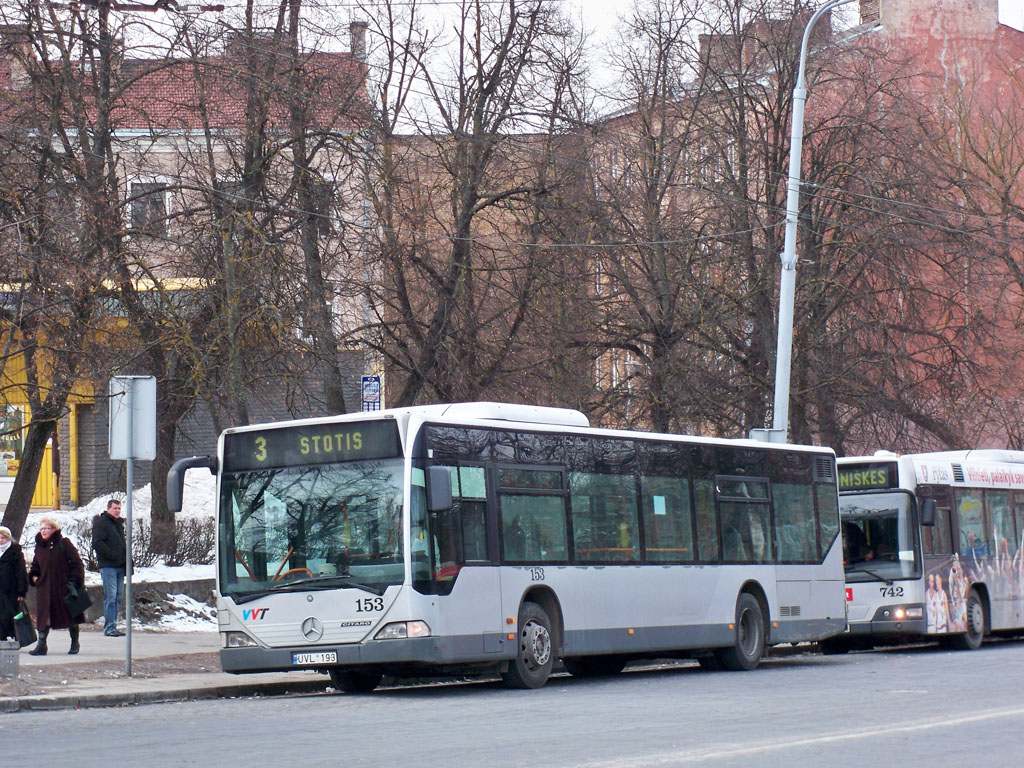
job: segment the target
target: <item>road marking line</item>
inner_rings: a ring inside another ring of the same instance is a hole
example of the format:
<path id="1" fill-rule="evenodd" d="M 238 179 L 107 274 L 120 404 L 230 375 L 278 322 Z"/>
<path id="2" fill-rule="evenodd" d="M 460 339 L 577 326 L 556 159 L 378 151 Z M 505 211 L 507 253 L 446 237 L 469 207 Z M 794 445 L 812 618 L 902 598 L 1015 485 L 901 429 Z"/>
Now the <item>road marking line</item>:
<path id="1" fill-rule="evenodd" d="M 749 746 L 723 749 L 705 749 L 638 756 L 617 760 L 581 763 L 572 768 L 618 768 L 627 764 L 632 768 L 641 768 L 699 762 L 811 746 L 889 735 L 902 734 L 1005 718 L 1024 716 L 1024 706 L 1010 709 L 998 709 L 952 717 L 942 715 L 935 718 L 899 726 L 885 726 L 866 728 L 799 739 L 757 743 Z"/>

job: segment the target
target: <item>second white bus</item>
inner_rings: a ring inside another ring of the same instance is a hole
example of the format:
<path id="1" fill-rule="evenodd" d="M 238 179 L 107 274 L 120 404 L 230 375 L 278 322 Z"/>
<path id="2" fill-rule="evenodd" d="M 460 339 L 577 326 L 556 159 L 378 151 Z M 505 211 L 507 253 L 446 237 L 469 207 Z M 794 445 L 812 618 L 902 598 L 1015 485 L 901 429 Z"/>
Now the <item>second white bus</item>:
<path id="1" fill-rule="evenodd" d="M 832 652 L 919 640 L 937 640 L 954 648 L 977 649 L 988 633 L 1024 629 L 1024 566 L 1021 561 L 1024 532 L 1024 452 L 1001 450 L 972 450 L 902 455 L 881 451 L 872 456 L 843 458 L 838 461 L 841 514 L 845 551 L 849 632 L 821 644 L 824 651 Z"/>

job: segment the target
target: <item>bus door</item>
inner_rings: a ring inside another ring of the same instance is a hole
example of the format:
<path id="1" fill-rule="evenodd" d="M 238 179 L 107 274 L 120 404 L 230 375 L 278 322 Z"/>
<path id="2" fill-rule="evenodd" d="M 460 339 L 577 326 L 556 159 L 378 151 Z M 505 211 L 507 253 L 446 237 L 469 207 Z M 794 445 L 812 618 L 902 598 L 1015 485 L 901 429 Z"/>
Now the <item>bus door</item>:
<path id="1" fill-rule="evenodd" d="M 431 514 L 432 577 L 440 594 L 451 594 L 452 599 L 444 603 L 444 634 L 481 635 L 483 653 L 496 653 L 502 650 L 502 639 L 505 633 L 504 616 L 501 609 L 499 572 L 495 566 L 496 537 L 490 533 L 494 526 L 488 524 L 488 498 L 490 486 L 485 465 L 458 464 L 448 467 L 452 485 L 452 509 Z"/>
<path id="2" fill-rule="evenodd" d="M 502 611 L 505 618 L 517 617 L 521 596 L 531 584 L 548 581 L 553 571 L 548 565 L 568 563 L 568 554 L 566 473 L 562 467 L 518 465 L 496 465 L 494 472 L 496 488 L 496 529 L 498 536 L 499 559 L 505 565 L 514 567 L 502 569 Z"/>

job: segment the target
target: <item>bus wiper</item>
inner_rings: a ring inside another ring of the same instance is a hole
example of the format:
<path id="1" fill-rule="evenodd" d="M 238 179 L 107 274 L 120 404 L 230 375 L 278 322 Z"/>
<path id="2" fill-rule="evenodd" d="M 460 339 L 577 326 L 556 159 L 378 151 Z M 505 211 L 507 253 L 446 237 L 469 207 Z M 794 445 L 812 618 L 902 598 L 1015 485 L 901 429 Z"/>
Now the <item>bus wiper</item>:
<path id="1" fill-rule="evenodd" d="M 299 579 L 292 579 L 286 582 L 277 583 L 272 587 L 242 594 L 229 593 L 224 596 L 229 597 L 237 604 L 241 604 L 252 601 L 271 594 L 285 591 L 320 590 L 342 587 L 348 587 L 360 589 L 378 595 L 383 595 L 385 590 L 369 585 L 351 581 L 349 576 L 333 576 L 331 577 L 307 577 Z"/>
<path id="2" fill-rule="evenodd" d="M 351 577 L 346 575 L 337 575 L 328 577 L 305 577 L 280 583 L 270 588 L 269 592 L 315 589 L 327 589 L 339 587 L 349 587 L 361 589 L 379 595 L 383 595 L 383 590 L 364 584 L 351 581 Z"/>
<path id="3" fill-rule="evenodd" d="M 857 568 L 855 572 L 865 573 L 879 580 L 884 581 L 887 585 L 891 586 L 894 582 L 893 580 L 874 571 L 869 569 L 863 568 Z"/>
<path id="4" fill-rule="evenodd" d="M 240 604 L 252 601 L 271 594 L 273 590 L 262 590 L 238 595 L 240 594 L 229 593 L 223 596 L 231 598 L 236 604 Z"/>

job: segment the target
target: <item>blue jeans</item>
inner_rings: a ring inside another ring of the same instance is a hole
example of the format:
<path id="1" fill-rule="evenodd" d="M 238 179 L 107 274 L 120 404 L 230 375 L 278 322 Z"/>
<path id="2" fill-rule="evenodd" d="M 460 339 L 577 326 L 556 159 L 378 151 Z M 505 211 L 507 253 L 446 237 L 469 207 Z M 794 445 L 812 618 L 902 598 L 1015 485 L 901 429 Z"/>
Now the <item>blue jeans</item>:
<path id="1" fill-rule="evenodd" d="M 125 568 L 109 567 L 102 567 L 100 571 L 104 595 L 104 633 L 108 634 L 116 630 L 118 614 L 124 595 Z"/>

